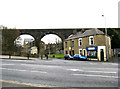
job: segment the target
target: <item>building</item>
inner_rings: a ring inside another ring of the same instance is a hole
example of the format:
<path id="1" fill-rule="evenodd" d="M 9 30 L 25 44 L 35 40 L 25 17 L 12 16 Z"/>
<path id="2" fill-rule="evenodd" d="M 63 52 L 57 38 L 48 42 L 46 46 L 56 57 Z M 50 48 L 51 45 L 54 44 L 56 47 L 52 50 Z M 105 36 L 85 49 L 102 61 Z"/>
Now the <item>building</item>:
<path id="1" fill-rule="evenodd" d="M 30 51 L 32 55 L 33 54 L 38 54 L 38 50 L 36 46 L 33 46 L 33 48 L 32 46 L 30 50 L 32 51 Z"/>
<path id="2" fill-rule="evenodd" d="M 90 60 L 92 60 L 107 61 L 111 56 L 111 40 L 109 36 L 107 35 L 106 37 L 105 33 L 97 29 L 89 29 L 82 33 L 83 32 L 79 32 L 73 35 L 70 35 L 66 40 L 65 38 L 64 45 L 64 54 L 71 54 L 69 55 L 80 54 L 86 56 L 88 56 L 86 57 Z"/>

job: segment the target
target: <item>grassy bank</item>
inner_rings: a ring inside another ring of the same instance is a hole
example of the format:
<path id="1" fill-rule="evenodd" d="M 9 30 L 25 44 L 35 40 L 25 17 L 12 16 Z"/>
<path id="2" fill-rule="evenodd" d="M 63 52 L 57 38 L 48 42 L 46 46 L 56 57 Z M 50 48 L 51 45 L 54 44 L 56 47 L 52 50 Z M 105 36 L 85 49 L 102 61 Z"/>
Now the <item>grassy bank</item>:
<path id="1" fill-rule="evenodd" d="M 48 57 L 53 57 L 53 55 L 55 55 L 55 58 L 64 58 L 64 54 L 51 54 L 52 55 L 48 55 Z M 44 54 L 43 56 L 45 56 Z M 41 55 L 40 54 L 40 56 L 41 56 Z"/>

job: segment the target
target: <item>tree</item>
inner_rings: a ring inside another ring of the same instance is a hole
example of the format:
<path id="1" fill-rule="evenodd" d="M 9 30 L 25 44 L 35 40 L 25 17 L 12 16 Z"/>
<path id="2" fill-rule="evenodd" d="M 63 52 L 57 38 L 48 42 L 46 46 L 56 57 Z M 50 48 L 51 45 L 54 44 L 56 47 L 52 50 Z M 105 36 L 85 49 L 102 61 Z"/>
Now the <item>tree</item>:
<path id="1" fill-rule="evenodd" d="M 2 30 L 2 50 L 3 54 L 5 52 L 7 52 L 8 56 L 9 54 L 9 58 L 11 58 L 11 56 L 17 49 L 14 42 L 15 40 L 19 35 L 19 30 L 15 29 L 6 29 L 8 28 Z M 6 54 L 6 53 L 5 53 L 5 54 Z"/>
<path id="2" fill-rule="evenodd" d="M 107 28 L 107 33 L 111 38 L 111 46 L 113 49 L 116 48 L 120 48 L 120 35 L 118 31 L 120 31 L 118 28 Z M 105 32 L 105 29 L 101 28 L 103 29 L 99 29 L 104 32 Z"/>

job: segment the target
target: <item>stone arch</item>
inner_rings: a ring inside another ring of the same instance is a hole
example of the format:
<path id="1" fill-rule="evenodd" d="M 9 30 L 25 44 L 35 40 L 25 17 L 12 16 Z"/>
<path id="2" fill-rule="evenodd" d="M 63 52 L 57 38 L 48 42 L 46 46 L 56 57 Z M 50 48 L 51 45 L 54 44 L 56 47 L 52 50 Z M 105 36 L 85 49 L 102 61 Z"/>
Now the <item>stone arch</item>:
<path id="1" fill-rule="evenodd" d="M 76 32 L 82 30 L 80 29 L 20 29 L 20 34 L 28 34 L 34 37 L 36 46 L 38 47 L 38 52 L 39 54 L 39 50 L 40 46 L 39 47 L 41 39 L 41 38 L 48 34 L 54 34 L 58 36 L 62 39 L 62 41 L 63 43 L 65 39 L 70 35 L 76 33 Z"/>

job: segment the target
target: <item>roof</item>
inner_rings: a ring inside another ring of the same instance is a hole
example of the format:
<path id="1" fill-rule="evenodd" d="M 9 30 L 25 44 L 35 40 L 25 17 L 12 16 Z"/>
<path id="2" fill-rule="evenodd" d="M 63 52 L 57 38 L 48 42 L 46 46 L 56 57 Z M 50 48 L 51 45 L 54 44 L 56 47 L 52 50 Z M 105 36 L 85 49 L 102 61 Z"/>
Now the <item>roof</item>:
<path id="1" fill-rule="evenodd" d="M 73 35 L 73 34 L 69 36 L 66 40 L 74 39 L 82 37 L 90 36 L 97 35 L 104 35 L 104 32 L 103 32 L 98 29 L 95 28 L 87 30 L 83 33 L 79 32 Z"/>
<path id="2" fill-rule="evenodd" d="M 66 40 L 68 40 L 78 38 L 80 37 L 82 33 L 80 32 L 77 33 L 73 35 L 73 34 L 69 36 Z"/>
<path id="3" fill-rule="evenodd" d="M 104 35 L 104 32 L 103 32 L 99 30 L 94 28 L 95 29 L 86 30 L 80 37 L 90 36 L 95 35 Z"/>

